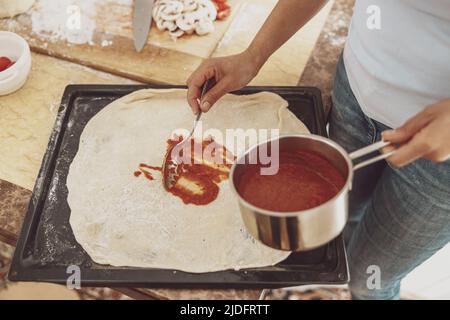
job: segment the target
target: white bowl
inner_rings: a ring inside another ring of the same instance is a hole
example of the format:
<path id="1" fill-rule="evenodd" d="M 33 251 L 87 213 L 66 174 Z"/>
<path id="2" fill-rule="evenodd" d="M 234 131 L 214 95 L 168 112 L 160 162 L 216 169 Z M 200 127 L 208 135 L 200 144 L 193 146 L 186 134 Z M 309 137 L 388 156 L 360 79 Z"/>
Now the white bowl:
<path id="1" fill-rule="evenodd" d="M 0 96 L 9 94 L 16 91 L 22 87 L 27 80 L 31 67 L 31 55 L 29 46 L 25 39 L 14 33 L 5 31 L 0 31 L 0 57 L 6 57 L 16 62 L 13 65 L 0 73 Z"/>

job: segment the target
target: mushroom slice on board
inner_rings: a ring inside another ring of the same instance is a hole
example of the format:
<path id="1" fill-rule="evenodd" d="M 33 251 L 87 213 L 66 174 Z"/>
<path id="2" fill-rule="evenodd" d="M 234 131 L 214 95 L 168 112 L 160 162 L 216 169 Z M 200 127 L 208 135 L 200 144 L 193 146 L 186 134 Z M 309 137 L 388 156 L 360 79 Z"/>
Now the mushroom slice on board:
<path id="1" fill-rule="evenodd" d="M 176 21 L 177 26 L 182 30 L 186 32 L 192 31 L 195 29 L 196 25 L 196 17 L 195 12 L 191 12 L 189 13 L 182 13 Z"/>
<path id="2" fill-rule="evenodd" d="M 183 0 L 183 3 L 184 7 L 183 12 L 191 12 L 197 10 L 198 6 L 197 0 Z"/>
<path id="3" fill-rule="evenodd" d="M 210 33 L 214 31 L 214 26 L 213 21 L 212 21 L 208 19 L 203 19 L 199 20 L 196 26 L 195 31 L 198 35 L 205 35 Z"/>
<path id="4" fill-rule="evenodd" d="M 205 13 L 210 20 L 213 21 L 216 19 L 217 15 L 217 11 L 215 5 L 209 0 L 197 0 L 198 2 L 199 8 L 206 11 L 206 13 Z"/>
<path id="5" fill-rule="evenodd" d="M 184 31 L 179 29 L 178 29 L 174 31 L 170 31 L 169 34 L 171 37 L 171 38 L 175 40 L 183 35 L 184 35 Z"/>
<path id="6" fill-rule="evenodd" d="M 153 11 L 155 20 L 156 19 L 161 19 L 171 21 L 175 21 L 181 14 L 184 8 L 183 3 L 180 1 L 174 1 L 176 0 L 168 2 L 167 1 L 163 2 L 158 2 Z"/>
<path id="7" fill-rule="evenodd" d="M 161 20 L 157 20 L 156 25 L 157 23 L 157 28 L 160 30 L 165 30 L 167 29 L 169 31 L 174 31 L 177 29 L 177 25 L 176 25 L 175 21 L 162 20 L 161 18 Z"/>
<path id="8" fill-rule="evenodd" d="M 204 35 L 214 31 L 214 26 L 213 22 L 217 16 L 217 11 L 216 7 L 211 0 L 157 0 L 152 13 L 154 19 L 159 30 L 168 30 L 171 38 L 175 40 L 185 34 L 191 34 L 195 32 L 199 35 Z"/>

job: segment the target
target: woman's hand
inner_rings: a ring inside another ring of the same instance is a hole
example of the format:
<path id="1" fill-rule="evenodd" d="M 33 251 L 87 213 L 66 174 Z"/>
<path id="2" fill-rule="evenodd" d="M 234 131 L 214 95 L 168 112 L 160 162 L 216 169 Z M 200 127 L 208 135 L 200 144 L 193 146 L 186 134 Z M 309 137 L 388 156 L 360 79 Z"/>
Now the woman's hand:
<path id="1" fill-rule="evenodd" d="M 200 111 L 207 112 L 214 104 L 219 99 L 228 92 L 240 89 L 248 84 L 257 74 L 262 65 L 258 60 L 256 56 L 252 55 L 250 51 L 248 50 L 240 54 L 224 57 L 209 59 L 203 62 L 195 72 L 191 75 L 187 81 L 188 89 L 188 102 L 195 115 Z M 199 101 L 202 87 L 205 81 L 214 77 L 216 82 L 215 86 L 208 91 L 202 99 L 202 101 Z"/>
<path id="2" fill-rule="evenodd" d="M 268 18 L 255 37 L 247 50 L 240 54 L 227 57 L 210 59 L 205 61 L 191 76 L 187 82 L 188 88 L 188 101 L 194 113 L 198 113 L 200 111 L 207 112 L 218 99 L 228 92 L 242 88 L 250 82 L 256 75 L 266 60 L 297 31 L 305 24 L 326 4 L 328 0 L 317 0 L 313 1 L 309 0 L 285 0 L 278 1 Z M 214 77 L 217 83 L 205 96 L 199 104 L 201 88 L 205 81 Z"/>
<path id="3" fill-rule="evenodd" d="M 412 162 L 421 157 L 429 159 L 436 162 L 442 162 L 450 159 L 450 99 L 438 103 L 430 106 L 409 120 L 400 128 L 383 132 L 382 136 L 384 140 L 400 145 L 399 149 L 387 160 L 397 166 L 403 166 Z"/>

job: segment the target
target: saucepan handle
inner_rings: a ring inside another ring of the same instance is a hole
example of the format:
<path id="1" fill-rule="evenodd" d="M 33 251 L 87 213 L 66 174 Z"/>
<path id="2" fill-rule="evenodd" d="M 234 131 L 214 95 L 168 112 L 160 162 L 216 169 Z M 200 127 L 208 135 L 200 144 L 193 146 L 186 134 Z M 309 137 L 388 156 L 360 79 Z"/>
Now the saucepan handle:
<path id="1" fill-rule="evenodd" d="M 378 142 L 360 149 L 353 152 L 349 154 L 350 160 L 354 160 L 373 152 L 392 145 L 390 142 L 382 141 Z M 355 171 L 359 169 L 379 161 L 386 159 L 392 155 L 397 151 L 393 147 L 390 151 L 384 152 L 379 155 L 364 161 L 354 166 L 353 169 Z"/>

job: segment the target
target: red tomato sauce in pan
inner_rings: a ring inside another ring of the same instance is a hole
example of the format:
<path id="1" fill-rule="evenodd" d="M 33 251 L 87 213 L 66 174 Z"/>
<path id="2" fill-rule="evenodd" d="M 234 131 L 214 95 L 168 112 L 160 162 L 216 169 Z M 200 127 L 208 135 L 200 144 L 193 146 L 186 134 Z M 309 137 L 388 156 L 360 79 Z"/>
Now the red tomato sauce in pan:
<path id="1" fill-rule="evenodd" d="M 257 164 L 253 165 L 248 165 L 239 182 L 237 188 L 238 193 L 248 202 L 257 207 L 271 211 L 286 212 L 291 212 L 309 209 L 313 208 L 322 204 L 334 197 L 342 188 L 345 184 L 345 179 L 337 169 L 327 160 L 316 153 L 304 150 L 292 152 L 280 152 L 279 169 L 278 173 L 274 175 L 261 175 L 260 172 L 262 165 Z"/>

